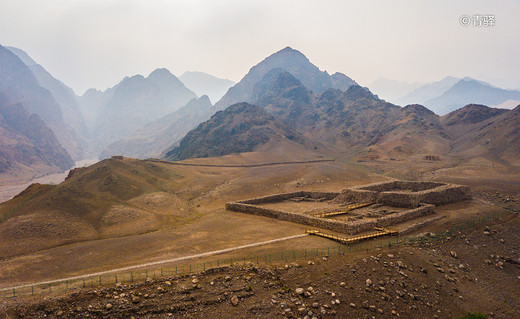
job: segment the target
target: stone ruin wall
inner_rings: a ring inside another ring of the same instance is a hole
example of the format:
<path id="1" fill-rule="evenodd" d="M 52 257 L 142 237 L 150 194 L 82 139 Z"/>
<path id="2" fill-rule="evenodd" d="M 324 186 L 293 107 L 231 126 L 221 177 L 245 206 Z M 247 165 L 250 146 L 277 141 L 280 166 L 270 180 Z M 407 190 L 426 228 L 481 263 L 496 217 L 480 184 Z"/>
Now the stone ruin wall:
<path id="1" fill-rule="evenodd" d="M 393 181 L 381 182 L 372 184 L 353 187 L 353 189 L 361 189 L 374 191 L 379 192 L 392 191 L 407 190 L 411 190 L 415 192 L 433 189 L 440 186 L 446 185 L 445 183 L 433 182 L 428 182 L 406 181 L 395 180 Z"/>
<path id="2" fill-rule="evenodd" d="M 226 203 L 226 209 L 233 211 L 268 217 L 310 226 L 326 229 L 351 235 L 371 230 L 375 227 L 384 227 L 434 213 L 432 205 L 424 205 L 418 208 L 401 212 L 370 220 L 360 220 L 344 222 L 338 220 L 323 218 L 277 210 L 255 206 L 259 204 L 270 203 L 283 201 L 293 197 L 312 196 L 312 198 L 321 198 L 325 196 L 333 199 L 339 193 L 301 192 L 296 192 L 292 193 L 288 193 L 262 197 L 236 202 L 232 202 Z"/>
<path id="3" fill-rule="evenodd" d="M 346 189 L 335 199 L 339 202 L 348 202 L 352 201 L 362 203 L 367 203 L 371 202 L 396 207 L 405 207 L 409 208 L 418 207 L 422 203 L 439 206 L 464 200 L 471 199 L 471 194 L 468 186 L 461 185 L 427 182 L 413 182 L 391 181 Z M 411 192 L 402 190 L 413 190 Z"/>
<path id="4" fill-rule="evenodd" d="M 291 222 L 330 230 L 343 233 L 352 234 L 372 229 L 377 224 L 374 222 L 370 223 L 358 221 L 347 223 L 340 221 L 329 219 L 319 218 L 307 215 L 293 213 L 264 208 L 253 205 L 236 202 L 226 203 L 226 209 L 233 211 L 268 217 Z"/>
<path id="5" fill-rule="evenodd" d="M 403 223 L 403 222 L 429 215 L 434 213 L 434 205 L 430 205 L 426 204 L 428 205 L 423 205 L 417 208 L 396 213 L 385 216 L 377 219 L 378 223 L 378 226 L 383 227 L 389 226 L 394 224 Z"/>
<path id="6" fill-rule="evenodd" d="M 267 196 L 259 197 L 241 201 L 239 203 L 249 204 L 254 205 L 270 203 L 275 203 L 280 202 L 296 197 L 307 197 L 316 199 L 321 198 L 325 198 L 329 200 L 333 199 L 341 193 L 333 192 L 322 192 L 300 191 L 296 191 L 298 192 L 284 193 L 271 195 Z"/>

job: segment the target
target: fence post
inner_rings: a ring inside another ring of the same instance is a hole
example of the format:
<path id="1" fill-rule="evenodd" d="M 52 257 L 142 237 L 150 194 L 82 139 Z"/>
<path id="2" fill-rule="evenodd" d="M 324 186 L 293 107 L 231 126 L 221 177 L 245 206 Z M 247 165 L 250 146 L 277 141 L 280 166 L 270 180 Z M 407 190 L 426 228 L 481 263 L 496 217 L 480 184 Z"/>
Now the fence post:
<path id="1" fill-rule="evenodd" d="M 160 271 L 161 269 L 161 277 L 163 277 L 163 268 L 161 267 Z"/>
<path id="2" fill-rule="evenodd" d="M 115 275 L 115 283 L 117 284 L 118 283 L 117 272 Z"/>
<path id="3" fill-rule="evenodd" d="M 101 276 L 99 276 L 99 283 L 101 286 Z"/>
<path id="4" fill-rule="evenodd" d="M 13 297 L 16 297 L 16 292 L 14 287 L 13 290 Z"/>
<path id="5" fill-rule="evenodd" d="M 85 288 L 85 279 L 83 277 L 83 288 Z"/>

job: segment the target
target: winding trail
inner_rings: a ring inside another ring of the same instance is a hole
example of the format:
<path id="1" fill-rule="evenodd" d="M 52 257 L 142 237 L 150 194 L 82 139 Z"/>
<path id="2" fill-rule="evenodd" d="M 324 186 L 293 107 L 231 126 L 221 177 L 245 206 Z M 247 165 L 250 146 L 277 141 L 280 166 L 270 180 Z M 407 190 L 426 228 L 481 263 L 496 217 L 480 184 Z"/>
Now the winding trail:
<path id="1" fill-rule="evenodd" d="M 306 233 L 271 240 L 223 249 L 209 252 L 186 256 L 146 263 L 115 269 L 93 273 L 65 278 L 22 285 L 9 287 L 0 289 L 0 291 L 4 291 L 29 287 L 34 286 L 50 284 L 68 281 L 72 280 L 83 279 L 91 277 L 104 275 L 112 273 L 123 272 L 136 269 L 169 263 L 184 261 L 204 257 L 226 253 L 242 249 L 260 246 L 303 237 L 308 236 Z"/>

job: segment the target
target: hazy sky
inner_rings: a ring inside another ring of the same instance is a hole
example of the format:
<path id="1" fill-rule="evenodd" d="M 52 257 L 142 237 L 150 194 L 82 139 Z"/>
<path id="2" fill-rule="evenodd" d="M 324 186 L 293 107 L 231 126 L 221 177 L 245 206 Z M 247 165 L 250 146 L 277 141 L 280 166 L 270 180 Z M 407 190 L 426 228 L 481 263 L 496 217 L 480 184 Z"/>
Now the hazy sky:
<path id="1" fill-rule="evenodd" d="M 338 71 L 348 75 L 363 85 L 367 85 L 380 76 L 409 82 L 438 80 L 447 75 L 475 77 L 505 87 L 520 88 L 520 1 L 516 0 L 451 0 L 363 1 L 301 0 L 87 0 L 0 0 L 0 44 L 21 48 L 56 77 L 70 86 L 80 95 L 89 87 L 103 89 L 113 86 L 125 76 L 137 74 L 147 75 L 156 68 L 165 67 L 178 77 L 185 71 L 202 71 L 221 77 L 239 81 L 251 67 L 269 55 L 287 46 L 300 50 L 318 67 L 331 73 Z M 461 26 L 460 19 L 464 14 L 472 17 L 477 14 L 495 15 L 495 25 L 491 27 Z"/>

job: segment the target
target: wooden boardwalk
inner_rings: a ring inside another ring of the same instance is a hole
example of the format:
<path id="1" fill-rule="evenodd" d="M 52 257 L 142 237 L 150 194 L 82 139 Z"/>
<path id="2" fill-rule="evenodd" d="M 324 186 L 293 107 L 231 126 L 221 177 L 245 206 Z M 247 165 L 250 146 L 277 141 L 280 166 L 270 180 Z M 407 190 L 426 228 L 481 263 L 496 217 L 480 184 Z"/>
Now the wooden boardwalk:
<path id="1" fill-rule="evenodd" d="M 382 228 L 377 227 L 373 228 L 379 232 L 375 233 L 364 235 L 348 238 L 341 237 L 333 235 L 323 233 L 318 230 L 307 230 L 306 233 L 317 236 L 330 239 L 347 245 L 366 240 L 388 235 L 394 235 L 398 234 L 398 231 L 390 230 Z"/>
<path id="2" fill-rule="evenodd" d="M 356 209 L 372 205 L 373 203 L 356 203 L 345 206 L 341 211 L 330 212 L 328 213 L 321 213 L 313 215 L 314 217 L 323 218 L 327 218 L 345 214 L 355 209 Z"/>

